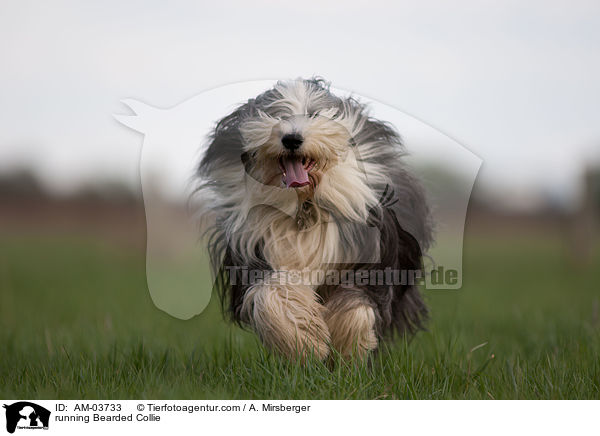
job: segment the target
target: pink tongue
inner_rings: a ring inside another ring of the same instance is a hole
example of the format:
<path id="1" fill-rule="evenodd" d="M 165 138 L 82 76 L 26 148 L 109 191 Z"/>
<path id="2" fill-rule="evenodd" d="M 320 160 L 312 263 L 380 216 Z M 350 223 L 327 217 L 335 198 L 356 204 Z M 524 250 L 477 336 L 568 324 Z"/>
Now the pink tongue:
<path id="1" fill-rule="evenodd" d="M 285 181 L 287 187 L 298 187 L 307 185 L 309 182 L 308 174 L 302 163 L 302 159 L 297 159 L 283 158 L 282 161 L 285 171 L 284 181 Z"/>

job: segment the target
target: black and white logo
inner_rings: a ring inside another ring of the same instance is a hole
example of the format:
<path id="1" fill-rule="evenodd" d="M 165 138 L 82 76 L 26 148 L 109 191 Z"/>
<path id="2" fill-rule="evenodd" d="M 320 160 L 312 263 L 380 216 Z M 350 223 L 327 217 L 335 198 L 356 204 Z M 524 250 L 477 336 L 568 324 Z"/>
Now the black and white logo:
<path id="1" fill-rule="evenodd" d="M 16 429 L 48 429 L 50 416 L 51 412 L 45 408 L 31 402 L 22 401 L 7 405 L 2 405 L 6 410 L 6 430 L 10 433 L 14 433 Z"/>

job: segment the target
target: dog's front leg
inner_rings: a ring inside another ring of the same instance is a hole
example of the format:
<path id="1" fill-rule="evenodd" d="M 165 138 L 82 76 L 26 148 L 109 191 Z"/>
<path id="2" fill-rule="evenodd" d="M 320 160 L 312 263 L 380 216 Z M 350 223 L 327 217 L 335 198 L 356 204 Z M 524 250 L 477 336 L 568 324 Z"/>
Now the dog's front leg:
<path id="1" fill-rule="evenodd" d="M 325 359 L 329 352 L 329 331 L 323 317 L 325 308 L 318 302 L 318 298 L 312 287 L 301 284 L 292 285 L 276 279 L 253 285 L 245 292 L 241 311 L 242 319 L 250 324 L 267 347 L 278 351 L 289 357 L 299 358 L 304 361 L 307 356 L 313 355 L 320 359 Z"/>
<path id="2" fill-rule="evenodd" d="M 339 288 L 325 304 L 327 310 L 325 319 L 329 328 L 332 346 L 345 358 L 356 356 L 362 358 L 377 347 L 378 341 L 375 329 L 377 311 L 361 289 L 345 289 Z"/>

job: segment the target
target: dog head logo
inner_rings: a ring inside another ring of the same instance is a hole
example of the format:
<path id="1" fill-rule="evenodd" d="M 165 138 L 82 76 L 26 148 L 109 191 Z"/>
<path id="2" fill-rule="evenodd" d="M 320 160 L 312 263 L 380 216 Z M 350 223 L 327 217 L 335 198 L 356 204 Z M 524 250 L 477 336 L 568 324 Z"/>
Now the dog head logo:
<path id="1" fill-rule="evenodd" d="M 43 407 L 31 402 L 22 401 L 8 405 L 4 405 L 6 417 L 6 428 L 9 433 L 14 433 L 16 429 L 48 429 L 51 412 Z"/>
<path id="2" fill-rule="evenodd" d="M 382 122 L 372 118 L 366 106 L 353 97 L 339 98 L 315 80 L 286 82 L 260 81 L 239 83 L 210 90 L 169 109 L 159 109 L 132 99 L 122 100 L 135 115 L 115 115 L 117 121 L 145 135 L 140 160 L 140 170 L 147 224 L 146 268 L 149 291 L 156 306 L 178 318 L 187 319 L 202 312 L 210 300 L 212 285 L 207 279 L 214 268 L 200 240 L 199 221 L 219 220 L 225 230 L 223 244 L 250 247 L 254 233 L 236 231 L 251 219 L 256 219 L 263 232 L 268 231 L 269 208 L 277 215 L 283 213 L 297 220 L 299 228 L 316 217 L 308 212 L 300 214 L 303 205 L 318 204 L 321 210 L 338 214 L 334 219 L 341 232 L 370 241 L 369 233 L 353 231 L 348 223 L 362 218 L 368 223 L 370 211 L 379 206 L 391 208 L 399 224 L 420 242 L 428 237 L 422 233 L 421 215 L 415 215 L 409 189 L 390 191 L 385 182 L 386 154 L 367 143 L 391 140 L 409 152 L 407 163 L 424 162 L 434 168 L 447 168 L 460 175 L 449 196 L 450 183 L 426 184 L 427 193 L 433 204 L 438 233 L 443 232 L 443 245 L 428 252 L 438 267 L 456 272 L 453 281 L 436 282 L 433 274 L 427 277 L 427 289 L 459 289 L 462 285 L 462 242 L 465 216 L 472 187 L 481 163 L 480 159 L 455 141 L 420 121 L 387 105 L 364 98 Z M 373 262 L 374 250 L 358 250 L 350 253 L 349 263 Z M 176 217 L 170 206 L 175 198 L 187 204 L 187 216 Z M 398 186 L 410 185 L 412 180 L 399 171 L 395 181 Z M 198 186 L 198 178 L 210 185 L 208 190 Z M 233 107 L 234 103 L 246 100 L 241 106 Z M 403 136 L 402 143 L 395 129 Z M 212 214 L 217 208 L 220 216 Z"/>

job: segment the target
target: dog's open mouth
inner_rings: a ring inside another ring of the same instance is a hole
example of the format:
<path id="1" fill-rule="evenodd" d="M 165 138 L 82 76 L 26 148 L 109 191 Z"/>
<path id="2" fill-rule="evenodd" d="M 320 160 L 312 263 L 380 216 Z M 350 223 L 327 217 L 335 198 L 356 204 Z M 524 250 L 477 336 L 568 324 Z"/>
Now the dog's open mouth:
<path id="1" fill-rule="evenodd" d="M 282 171 L 283 181 L 287 188 L 299 188 L 310 184 L 309 173 L 313 168 L 316 162 L 312 159 L 305 156 L 295 155 L 286 155 L 279 158 L 279 165 Z"/>

